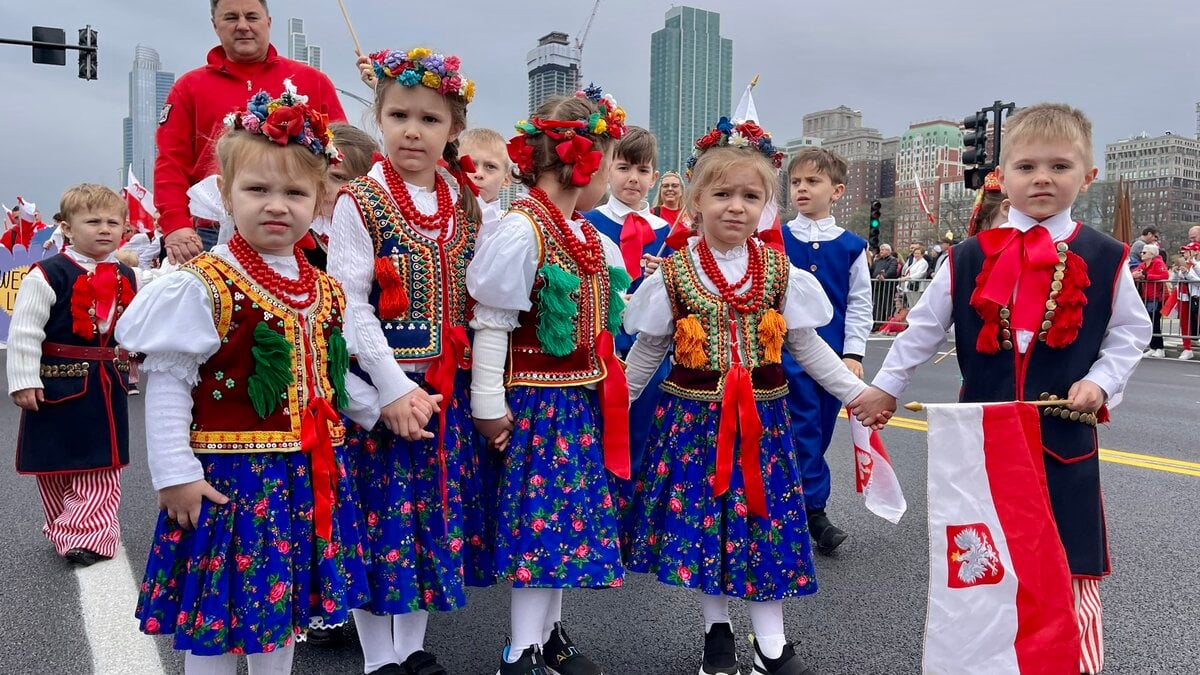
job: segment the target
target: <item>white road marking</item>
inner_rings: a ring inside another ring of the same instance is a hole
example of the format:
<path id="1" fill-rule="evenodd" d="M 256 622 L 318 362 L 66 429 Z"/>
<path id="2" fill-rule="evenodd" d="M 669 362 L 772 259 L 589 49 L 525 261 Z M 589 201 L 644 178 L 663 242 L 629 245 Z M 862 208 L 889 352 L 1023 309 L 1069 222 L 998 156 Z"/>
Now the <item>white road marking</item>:
<path id="1" fill-rule="evenodd" d="M 154 639 L 140 632 L 134 614 L 138 597 L 139 578 L 134 578 L 124 546 L 120 544 L 114 558 L 88 567 L 78 567 L 75 572 L 79 586 L 79 599 L 84 626 L 93 659 L 93 672 L 99 675 L 119 674 L 128 675 L 152 675 L 165 672 Z"/>

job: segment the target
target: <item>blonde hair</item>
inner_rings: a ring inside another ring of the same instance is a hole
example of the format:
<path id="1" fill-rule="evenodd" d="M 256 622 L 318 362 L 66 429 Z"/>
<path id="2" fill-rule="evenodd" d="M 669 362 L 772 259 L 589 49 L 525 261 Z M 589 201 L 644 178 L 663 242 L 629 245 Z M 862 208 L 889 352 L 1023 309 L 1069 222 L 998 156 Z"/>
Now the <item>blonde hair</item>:
<path id="1" fill-rule="evenodd" d="M 329 124 L 329 129 L 333 134 L 335 147 L 344 155 L 341 166 L 346 172 L 346 176 L 357 177 L 367 174 L 374 163 L 374 155 L 378 150 L 378 146 L 374 138 L 360 129 L 351 125 L 343 123 Z"/>
<path id="2" fill-rule="evenodd" d="M 660 178 L 659 187 L 653 207 L 661 207 L 665 205 L 662 193 L 662 184 L 668 177 L 673 177 L 679 182 L 681 195 L 680 204 L 684 203 L 685 192 L 683 179 L 677 171 L 667 171 Z"/>
<path id="3" fill-rule="evenodd" d="M 695 221 L 698 214 L 700 196 L 709 186 L 722 180 L 733 170 L 741 168 L 748 168 L 754 171 L 762 181 L 764 190 L 764 205 L 775 198 L 778 177 L 776 170 L 770 161 L 755 150 L 746 149 L 729 146 L 720 146 L 704 151 L 693 168 L 690 183 L 684 197 L 684 209 Z"/>
<path id="4" fill-rule="evenodd" d="M 467 102 L 462 96 L 456 93 L 441 94 L 449 106 L 452 133 L 456 128 L 460 133 L 467 128 Z M 464 186 L 459 186 L 459 206 L 469 219 L 477 223 L 482 220 L 482 211 L 473 193 Z M 396 79 L 389 77 L 379 77 L 376 87 L 373 109 L 377 125 L 381 122 L 384 96 L 387 90 L 395 86 L 402 86 Z M 462 170 L 459 158 L 459 140 L 455 139 L 446 143 L 441 156 L 446 162 L 452 174 L 456 174 Z"/>
<path id="5" fill-rule="evenodd" d="M 826 175 L 834 186 L 845 184 L 848 176 L 848 163 L 843 157 L 826 148 L 808 147 L 800 150 L 790 161 L 787 167 L 787 173 L 789 177 L 797 168 L 807 165 L 812 165 L 818 173 L 822 173 Z"/>
<path id="6" fill-rule="evenodd" d="M 560 184 L 566 188 L 575 187 L 572 182 L 573 166 L 564 163 L 559 157 L 555 149 L 560 141 L 549 138 L 545 133 L 527 137 L 526 144 L 532 149 L 534 166 L 531 172 L 521 174 L 517 176 L 518 180 L 527 186 L 532 187 L 536 184 L 538 177 L 545 173 L 554 173 Z M 544 102 L 533 115 L 543 120 L 557 120 L 561 121 L 586 120 L 593 114 L 599 112 L 599 107 L 588 99 L 577 97 L 553 97 Z M 613 142 L 609 136 L 596 134 L 580 129 L 575 133 L 592 141 L 594 149 L 602 153 L 607 152 Z"/>
<path id="7" fill-rule="evenodd" d="M 324 155 L 317 155 L 308 148 L 292 142 L 282 146 L 275 143 L 264 135 L 251 133 L 242 129 L 228 129 L 219 138 L 216 147 L 216 154 L 222 179 L 222 197 L 229 205 L 232 186 L 238 170 L 252 158 L 262 157 L 268 153 L 275 153 L 282 158 L 284 170 L 289 176 L 304 178 L 313 181 L 317 205 L 323 201 L 326 189 L 325 180 L 328 169 L 328 163 Z"/>
<path id="8" fill-rule="evenodd" d="M 126 220 L 128 215 L 126 202 L 122 197 L 108 187 L 99 184 L 89 183 L 83 183 L 67 189 L 63 194 L 60 201 L 59 214 L 62 220 L 68 222 L 75 216 L 82 213 L 94 212 L 103 209 L 110 209 L 119 215 L 122 221 Z"/>
<path id="9" fill-rule="evenodd" d="M 464 131 L 460 134 L 458 139 L 460 151 L 467 155 L 471 154 L 465 150 L 468 146 L 484 149 L 488 149 L 498 154 L 505 164 L 503 168 L 507 174 L 512 165 L 507 152 L 507 141 L 496 131 L 486 128 L 472 128 Z"/>
<path id="10" fill-rule="evenodd" d="M 1092 123 L 1083 112 L 1066 104 L 1056 103 L 1040 103 L 1021 110 L 1009 118 L 1004 131 L 1000 159 L 1001 167 L 1006 163 L 1013 147 L 1021 143 L 1047 143 L 1068 142 L 1074 144 L 1083 157 L 1086 172 L 1094 166 L 1092 142 Z"/>

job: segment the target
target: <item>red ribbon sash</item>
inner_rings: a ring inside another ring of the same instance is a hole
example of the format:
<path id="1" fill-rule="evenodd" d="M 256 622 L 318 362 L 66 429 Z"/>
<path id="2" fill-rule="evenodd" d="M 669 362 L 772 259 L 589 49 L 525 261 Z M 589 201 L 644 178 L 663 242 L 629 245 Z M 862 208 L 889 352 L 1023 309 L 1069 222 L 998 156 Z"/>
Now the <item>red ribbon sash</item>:
<path id="1" fill-rule="evenodd" d="M 611 333 L 606 330 L 598 334 L 596 340 L 597 356 L 605 366 L 606 376 L 598 385 L 603 431 L 604 462 L 607 469 L 622 479 L 631 479 L 631 467 L 629 437 L 629 390 L 623 367 L 615 352 L 615 343 Z"/>
<path id="2" fill-rule="evenodd" d="M 336 482 L 337 478 L 336 463 L 329 429 L 329 425 L 341 421 L 338 413 L 325 398 L 313 398 L 303 413 L 301 426 L 302 442 L 302 451 L 309 455 L 311 466 L 311 479 L 314 497 L 314 522 L 317 536 L 328 541 L 332 539 L 332 514 L 336 499 Z"/>
<path id="3" fill-rule="evenodd" d="M 452 326 L 444 334 L 440 355 L 432 362 L 426 374 L 425 380 L 434 391 L 443 397 L 438 416 L 437 450 L 440 473 L 440 485 L 443 514 L 448 518 L 449 511 L 448 494 L 448 477 L 447 454 L 445 448 L 445 438 L 447 423 L 447 413 L 454 393 L 455 381 L 458 369 L 469 370 L 471 366 L 470 344 L 465 326 Z"/>
<path id="4" fill-rule="evenodd" d="M 755 403 L 751 374 L 741 363 L 735 363 L 726 374 L 718 432 L 716 475 L 713 487 L 714 496 L 721 496 L 729 490 L 734 460 L 734 445 L 740 434 L 741 466 L 749 512 L 767 518 L 766 500 L 760 455 L 760 444 L 763 428 Z"/>
<path id="5" fill-rule="evenodd" d="M 1058 261 L 1058 254 L 1049 233 L 1044 227 L 1035 226 L 1023 233 L 1015 228 L 1001 228 L 984 231 L 978 235 L 983 252 L 988 257 L 998 256 L 992 272 L 986 280 L 980 296 L 1001 306 L 1012 305 L 1011 325 L 1018 330 L 1038 332 L 1046 310 L 1045 303 L 1049 294 L 1052 275 L 1043 273 L 1053 268 Z"/>

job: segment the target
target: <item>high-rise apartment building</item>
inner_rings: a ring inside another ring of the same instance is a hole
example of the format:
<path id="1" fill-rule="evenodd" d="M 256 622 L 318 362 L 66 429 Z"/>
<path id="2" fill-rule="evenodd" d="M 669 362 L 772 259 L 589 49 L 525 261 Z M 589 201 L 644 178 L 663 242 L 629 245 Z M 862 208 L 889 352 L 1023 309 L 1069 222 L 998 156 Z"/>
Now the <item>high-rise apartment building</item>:
<path id="1" fill-rule="evenodd" d="M 720 117 L 731 115 L 733 43 L 720 35 L 720 17 L 719 13 L 683 6 L 670 8 L 665 17 L 665 27 L 652 34 L 650 68 L 650 130 L 658 139 L 660 170 L 683 171 L 695 141 L 713 127 Z"/>
<path id="2" fill-rule="evenodd" d="M 289 18 L 287 24 L 287 54 L 288 58 L 304 63 L 319 70 L 321 69 L 321 47 L 309 44 L 307 36 L 305 32 L 303 19 L 297 18 Z"/>
<path id="3" fill-rule="evenodd" d="M 935 218 L 939 212 L 943 184 L 961 181 L 963 174 L 961 158 L 963 149 L 961 128 L 958 123 L 944 120 L 936 120 L 912 125 L 900 138 L 896 154 L 895 221 L 892 239 L 894 244 L 904 247 L 913 242 L 933 243 L 940 238 L 937 225 L 931 224 L 920 204 L 918 196 L 918 181 L 924 195 L 927 206 Z"/>
<path id="4" fill-rule="evenodd" d="M 834 206 L 833 215 L 845 226 L 849 227 L 852 215 L 880 196 L 881 145 L 884 139 L 878 130 L 862 126 L 862 113 L 844 105 L 836 108 L 809 113 L 802 118 L 805 137 L 820 138 L 820 146 L 835 153 L 847 160 L 848 168 L 845 194 Z"/>
<path id="5" fill-rule="evenodd" d="M 1129 186 L 1134 229 L 1138 231 L 1146 226 L 1159 228 L 1161 238 L 1172 245 L 1187 241 L 1187 228 L 1200 222 L 1200 140 L 1167 133 L 1154 138 L 1145 134 L 1106 145 L 1105 153 L 1105 175 L 1109 182 L 1123 179 Z"/>
<path id="6" fill-rule="evenodd" d="M 529 114 L 532 115 L 541 104 L 551 97 L 572 95 L 581 88 L 581 73 L 582 51 L 573 44 L 566 33 L 551 32 L 539 38 L 538 46 L 527 53 L 528 85 L 528 102 Z"/>
<path id="7" fill-rule="evenodd" d="M 157 155 L 156 136 L 159 116 L 175 78 L 173 73 L 163 71 L 158 51 L 137 44 L 132 67 L 129 73 L 129 116 L 122 120 L 123 150 L 123 163 L 120 171 L 121 185 L 125 184 L 127 167 L 131 167 L 141 183 L 148 186 L 153 185 L 155 159 Z"/>

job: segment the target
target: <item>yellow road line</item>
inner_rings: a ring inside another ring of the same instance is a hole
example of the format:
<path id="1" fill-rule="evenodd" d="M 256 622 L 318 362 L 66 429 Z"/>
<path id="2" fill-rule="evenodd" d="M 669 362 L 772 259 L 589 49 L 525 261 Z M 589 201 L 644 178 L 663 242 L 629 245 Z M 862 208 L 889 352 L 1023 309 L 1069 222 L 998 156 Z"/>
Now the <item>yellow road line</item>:
<path id="1" fill-rule="evenodd" d="M 1134 453 L 1110 449 L 1100 448 L 1100 459 L 1107 462 L 1136 467 L 1185 475 L 1200 477 L 1200 463 L 1164 457 Z M 904 417 L 892 417 L 887 426 L 923 432 L 928 432 L 928 425 L 926 421 L 918 418 Z M 843 410 L 842 417 L 846 416 Z"/>

